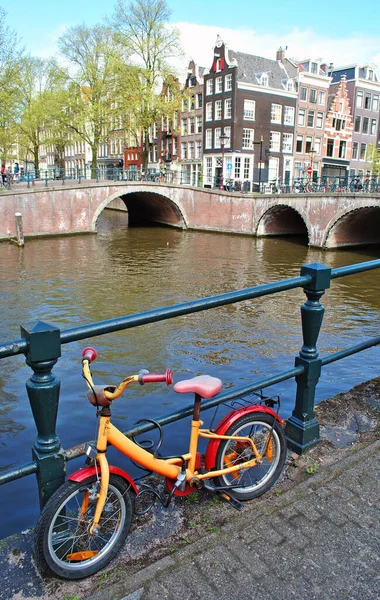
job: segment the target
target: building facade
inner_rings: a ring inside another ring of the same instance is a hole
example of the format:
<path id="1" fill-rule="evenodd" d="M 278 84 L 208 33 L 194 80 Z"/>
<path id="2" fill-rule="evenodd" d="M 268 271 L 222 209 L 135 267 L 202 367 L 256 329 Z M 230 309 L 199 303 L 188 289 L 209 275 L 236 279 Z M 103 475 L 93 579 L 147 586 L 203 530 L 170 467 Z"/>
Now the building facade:
<path id="1" fill-rule="evenodd" d="M 203 173 L 202 167 L 203 153 L 203 95 L 204 89 L 203 80 L 204 68 L 197 65 L 191 60 L 188 66 L 187 75 L 184 87 L 186 92 L 182 100 L 182 105 L 180 115 L 180 142 L 181 182 L 193 185 L 201 185 Z"/>
<path id="2" fill-rule="evenodd" d="M 322 164 L 323 138 L 327 112 L 330 78 L 327 72 L 327 65 L 320 59 L 309 59 L 298 63 L 299 70 L 298 77 L 298 94 L 295 147 L 294 170 L 294 177 L 308 177 L 308 169 L 311 169 L 312 180 L 316 181 L 321 174 Z"/>
<path id="3" fill-rule="evenodd" d="M 346 77 L 346 86 L 352 112 L 353 124 L 352 150 L 349 167 L 351 177 L 356 175 L 363 176 L 369 168 L 367 153 L 371 147 L 377 147 L 379 137 L 380 83 L 377 78 L 374 65 L 370 65 L 360 66 L 356 64 L 351 66 L 331 68 L 331 91 L 336 90 L 342 77 Z"/>
<path id="4" fill-rule="evenodd" d="M 283 62 L 229 50 L 222 40 L 218 38 L 214 51 L 214 59 L 209 73 L 204 75 L 204 185 L 221 185 L 227 182 L 242 183 L 252 182 L 256 185 L 261 181 L 281 178 L 290 183 L 293 171 L 293 152 L 297 93 L 294 79 Z"/>
<path id="5" fill-rule="evenodd" d="M 351 157 L 352 147 L 352 135 L 353 127 L 350 103 L 348 96 L 345 75 L 343 75 L 337 87 L 332 88 L 334 92 L 329 94 L 328 103 L 328 107 L 323 137 L 322 164 L 322 169 L 321 174 L 323 178 L 335 178 L 346 181 L 349 173 L 348 171 Z"/>

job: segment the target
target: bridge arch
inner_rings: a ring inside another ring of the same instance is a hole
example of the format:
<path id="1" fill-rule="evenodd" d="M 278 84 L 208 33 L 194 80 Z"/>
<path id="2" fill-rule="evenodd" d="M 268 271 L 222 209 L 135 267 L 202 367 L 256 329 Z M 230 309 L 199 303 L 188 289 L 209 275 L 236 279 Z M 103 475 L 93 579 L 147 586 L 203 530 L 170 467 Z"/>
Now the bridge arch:
<path id="1" fill-rule="evenodd" d="M 92 229 L 96 232 L 96 224 L 99 217 L 103 211 L 113 200 L 118 199 L 123 200 L 128 212 L 130 225 L 148 221 L 163 225 L 182 228 L 183 229 L 188 227 L 187 220 L 183 208 L 174 200 L 162 193 L 156 191 L 136 189 L 126 191 L 120 190 L 112 194 L 100 203 L 93 216 L 92 225 Z"/>
<path id="2" fill-rule="evenodd" d="M 310 240 L 310 225 L 302 214 L 293 207 L 287 204 L 278 204 L 271 207 L 265 211 L 258 221 L 255 233 L 257 237 L 272 236 L 289 236 L 302 235 L 306 237 Z"/>
<path id="3" fill-rule="evenodd" d="M 339 212 L 328 224 L 326 228 L 323 243 L 323 248 L 335 248 L 347 246 L 357 246 L 373 244 L 380 244 L 380 206 L 368 205 L 370 206 L 359 207 L 347 212 L 347 208 Z"/>

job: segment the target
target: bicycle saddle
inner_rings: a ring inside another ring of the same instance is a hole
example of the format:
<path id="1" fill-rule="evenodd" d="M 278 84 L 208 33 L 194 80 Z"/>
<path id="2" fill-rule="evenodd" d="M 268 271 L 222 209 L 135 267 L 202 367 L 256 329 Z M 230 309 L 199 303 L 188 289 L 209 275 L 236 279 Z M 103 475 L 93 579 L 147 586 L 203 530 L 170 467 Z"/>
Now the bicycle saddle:
<path id="1" fill-rule="evenodd" d="M 219 379 L 211 376 L 205 375 L 197 376 L 187 380 L 183 380 L 176 383 L 173 388 L 175 392 L 182 393 L 187 393 L 192 392 L 202 397 L 207 399 L 211 398 L 220 392 L 222 388 L 222 381 Z"/>

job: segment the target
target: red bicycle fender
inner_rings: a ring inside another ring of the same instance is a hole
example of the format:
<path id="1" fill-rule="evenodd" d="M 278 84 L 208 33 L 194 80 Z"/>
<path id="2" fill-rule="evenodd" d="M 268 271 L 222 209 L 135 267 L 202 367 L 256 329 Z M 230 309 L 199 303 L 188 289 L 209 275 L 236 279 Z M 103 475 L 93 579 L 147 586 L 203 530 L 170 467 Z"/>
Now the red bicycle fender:
<path id="1" fill-rule="evenodd" d="M 80 469 L 69 476 L 68 478 L 70 481 L 81 482 L 99 472 L 99 468 L 96 472 L 95 466 L 91 466 Z M 124 471 L 117 467 L 111 465 L 109 468 L 110 473 L 118 475 L 130 483 L 131 486 L 136 495 L 138 494 L 138 490 L 136 485 L 132 478 Z"/>
<path id="2" fill-rule="evenodd" d="M 214 432 L 220 435 L 224 435 L 230 426 L 243 416 L 250 413 L 257 412 L 264 412 L 276 418 L 276 420 L 284 427 L 284 421 L 271 409 L 265 406 L 257 405 L 253 405 L 246 408 L 241 408 L 240 410 L 232 411 L 226 415 L 218 425 Z M 207 471 L 213 469 L 215 465 L 216 456 L 221 440 L 215 439 L 211 439 L 208 444 L 205 456 L 205 467 Z"/>

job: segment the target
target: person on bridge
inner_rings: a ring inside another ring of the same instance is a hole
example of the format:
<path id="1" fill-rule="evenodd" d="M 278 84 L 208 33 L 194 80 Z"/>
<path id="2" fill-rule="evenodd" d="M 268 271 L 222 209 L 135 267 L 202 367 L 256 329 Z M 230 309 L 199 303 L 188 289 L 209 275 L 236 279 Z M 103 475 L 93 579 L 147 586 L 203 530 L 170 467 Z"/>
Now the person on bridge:
<path id="1" fill-rule="evenodd" d="M 1 177 L 3 186 L 5 186 L 6 182 L 7 174 L 7 170 L 5 164 L 6 163 L 2 163 L 1 168 Z"/>

